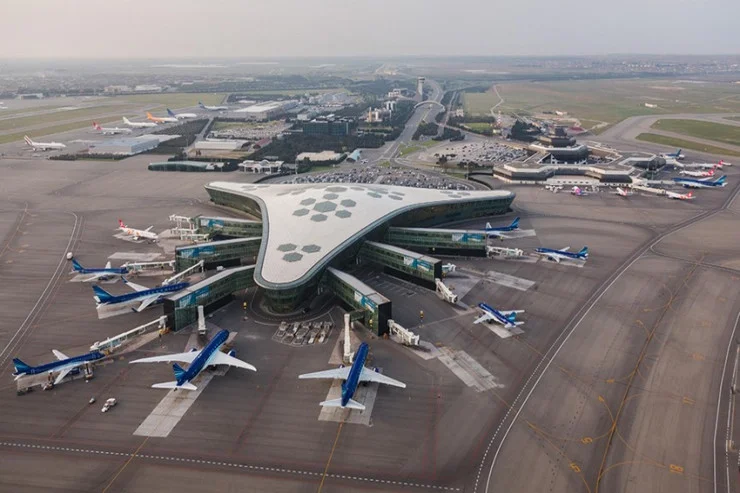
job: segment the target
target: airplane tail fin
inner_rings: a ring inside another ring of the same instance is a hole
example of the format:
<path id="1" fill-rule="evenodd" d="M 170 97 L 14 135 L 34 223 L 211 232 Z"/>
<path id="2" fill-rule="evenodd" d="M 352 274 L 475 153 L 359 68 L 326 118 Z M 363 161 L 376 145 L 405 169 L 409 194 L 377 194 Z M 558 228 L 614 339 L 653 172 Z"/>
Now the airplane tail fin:
<path id="1" fill-rule="evenodd" d="M 24 135 L 24 140 L 27 144 L 32 146 L 33 145 L 33 141 L 26 135 L 25 137 Z"/>
<path id="2" fill-rule="evenodd" d="M 518 227 L 520 218 L 518 217 L 516 217 L 512 222 L 510 226 L 511 229 L 517 229 Z"/>
<path id="3" fill-rule="evenodd" d="M 588 252 L 588 248 L 589 247 L 585 246 L 578 252 L 578 255 L 584 257 L 584 258 L 588 258 L 589 253 Z"/>
<path id="4" fill-rule="evenodd" d="M 167 114 L 171 117 L 177 118 L 176 117 L 176 116 L 168 107 L 167 110 Z"/>
<path id="5" fill-rule="evenodd" d="M 365 406 L 351 399 L 349 401 L 346 406 L 342 406 L 341 398 L 337 399 L 334 399 L 321 402 L 320 405 L 323 407 L 342 407 L 350 409 L 361 410 L 365 410 Z"/>
<path id="6" fill-rule="evenodd" d="M 516 322 L 516 314 L 514 311 L 507 316 L 506 317 L 509 322 L 514 323 Z"/>
<path id="7" fill-rule="evenodd" d="M 123 122 L 126 124 L 130 124 L 131 122 L 125 117 L 123 117 Z"/>
<path id="8" fill-rule="evenodd" d="M 176 363 L 173 364 L 173 369 L 175 376 L 179 382 L 184 375 L 186 373 L 185 370 Z"/>
<path id="9" fill-rule="evenodd" d="M 76 271 L 81 271 L 84 269 L 74 257 L 72 260 L 73 269 Z"/>
<path id="10" fill-rule="evenodd" d="M 485 226 L 485 227 L 487 230 L 492 228 L 491 223 L 489 222 L 487 222 Z"/>
<path id="11" fill-rule="evenodd" d="M 693 193 L 692 192 L 688 192 L 687 197 L 689 198 L 693 197 Z"/>
<path id="12" fill-rule="evenodd" d="M 205 105 L 200 101 L 198 101 L 198 103 L 199 107 L 204 108 L 205 108 Z"/>
<path id="13" fill-rule="evenodd" d="M 99 130 L 101 129 L 100 125 L 96 122 L 94 120 L 92 124 L 94 129 Z"/>
<path id="14" fill-rule="evenodd" d="M 15 374 L 18 375 L 26 372 L 31 369 L 31 367 L 17 358 L 13 358 L 13 362 L 15 369 Z"/>
<path id="15" fill-rule="evenodd" d="M 726 180 L 727 176 L 726 175 L 722 175 L 721 177 L 716 180 L 716 183 L 720 184 L 724 184 Z"/>
<path id="16" fill-rule="evenodd" d="M 178 389 L 193 390 L 197 390 L 197 387 L 192 384 L 188 382 L 183 383 L 182 385 L 178 385 L 176 381 L 170 382 L 165 382 L 152 385 L 152 388 L 167 389 Z"/>
<path id="17" fill-rule="evenodd" d="M 119 226 L 123 228 L 123 227 L 127 227 L 126 226 L 120 218 L 118 219 L 119 225 Z"/>
<path id="18" fill-rule="evenodd" d="M 147 119 L 152 120 L 154 120 L 155 119 L 151 113 L 150 112 L 146 112 Z"/>
<path id="19" fill-rule="evenodd" d="M 95 294 L 95 296 L 100 303 L 105 303 L 111 301 L 115 297 L 100 287 L 95 284 L 92 288 Z"/>

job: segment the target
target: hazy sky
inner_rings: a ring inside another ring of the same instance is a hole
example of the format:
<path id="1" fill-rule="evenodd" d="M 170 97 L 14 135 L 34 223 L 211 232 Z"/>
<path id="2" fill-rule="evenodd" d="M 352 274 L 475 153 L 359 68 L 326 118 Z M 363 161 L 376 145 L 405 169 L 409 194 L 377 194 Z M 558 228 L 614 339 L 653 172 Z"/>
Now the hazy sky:
<path id="1" fill-rule="evenodd" d="M 0 0 L 0 59 L 36 57 L 102 58 L 213 57 L 448 55 L 539 55 L 627 53 L 686 54 L 740 54 L 740 0 L 347 0 Z"/>

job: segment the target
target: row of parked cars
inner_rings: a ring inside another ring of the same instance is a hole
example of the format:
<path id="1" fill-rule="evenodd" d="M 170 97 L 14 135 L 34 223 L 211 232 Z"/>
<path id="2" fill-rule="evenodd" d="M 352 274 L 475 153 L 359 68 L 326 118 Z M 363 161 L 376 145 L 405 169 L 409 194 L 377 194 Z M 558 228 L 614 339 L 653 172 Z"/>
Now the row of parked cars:
<path id="1" fill-rule="evenodd" d="M 319 343 L 324 343 L 333 327 L 333 322 L 329 321 L 299 322 L 290 322 L 282 321 L 275 336 L 283 342 L 298 345 Z"/>

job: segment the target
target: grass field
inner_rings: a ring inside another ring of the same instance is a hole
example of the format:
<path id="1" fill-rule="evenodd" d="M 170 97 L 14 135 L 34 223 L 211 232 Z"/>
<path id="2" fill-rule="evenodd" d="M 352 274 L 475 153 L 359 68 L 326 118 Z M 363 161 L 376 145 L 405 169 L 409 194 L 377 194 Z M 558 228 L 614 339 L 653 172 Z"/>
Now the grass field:
<path id="1" fill-rule="evenodd" d="M 676 84 L 669 80 L 631 79 L 627 80 L 601 80 L 546 82 L 522 82 L 499 84 L 498 89 L 505 102 L 499 107 L 503 113 L 533 113 L 558 110 L 567 111 L 570 115 L 582 119 L 613 124 L 631 116 L 646 115 L 658 115 L 674 113 L 719 113 L 740 112 L 740 93 L 731 85 L 719 83 L 693 84 Z M 490 114 L 490 108 L 499 101 L 494 92 L 476 94 L 464 94 L 465 112 L 483 114 Z M 656 104 L 658 108 L 648 108 L 643 105 L 647 103 Z M 607 127 L 603 127 L 598 130 L 602 131 Z"/>
<path id="2" fill-rule="evenodd" d="M 45 106 L 31 106 L 23 108 L 16 109 L 0 110 L 0 117 L 10 116 L 18 114 L 29 113 L 40 111 L 46 111 L 58 108 L 63 106 L 61 105 L 49 105 Z"/>
<path id="3" fill-rule="evenodd" d="M 333 88 L 331 89 L 306 89 L 284 90 L 274 90 L 252 91 L 245 91 L 237 93 L 242 94 L 246 96 L 251 95 L 255 95 L 264 96 L 268 95 L 283 96 L 301 96 L 305 94 L 320 94 L 344 92 L 349 92 L 344 88 Z"/>
<path id="4" fill-rule="evenodd" d="M 500 101 L 499 97 L 493 92 L 488 92 L 482 93 L 464 93 L 462 96 L 462 103 L 466 116 L 491 116 L 490 109 Z"/>
<path id="5" fill-rule="evenodd" d="M 85 119 L 89 119 L 88 125 L 97 115 L 104 115 L 120 111 L 121 115 L 131 111 L 129 107 L 125 106 L 109 105 L 102 105 L 89 108 L 82 108 L 74 110 L 56 112 L 45 114 L 22 117 L 5 120 L 0 120 L 0 131 L 5 131 L 23 128 L 36 125 L 45 124 L 52 125 L 55 123 L 70 120 Z"/>
<path id="6" fill-rule="evenodd" d="M 147 104 L 157 104 L 164 108 L 170 107 L 170 109 L 183 108 L 197 106 L 199 100 L 207 105 L 213 105 L 220 104 L 223 100 L 226 94 L 222 93 L 158 93 L 156 94 L 128 95 L 114 97 L 117 100 L 122 100 L 134 103 Z"/>
<path id="7" fill-rule="evenodd" d="M 704 152 L 721 156 L 740 156 L 740 153 L 721 147 L 704 145 L 696 142 L 673 138 L 655 134 L 647 133 L 642 133 L 637 136 L 637 140 L 660 144 L 676 148 L 689 149 Z"/>
<path id="8" fill-rule="evenodd" d="M 688 136 L 735 145 L 740 145 L 740 126 L 726 125 L 710 122 L 696 120 L 680 119 L 662 119 L 655 122 L 650 128 L 678 133 Z"/>
<path id="9" fill-rule="evenodd" d="M 489 131 L 493 130 L 491 124 L 487 123 L 463 123 L 463 125 L 469 128 L 474 131 L 479 132 L 483 132 Z"/>
<path id="10" fill-rule="evenodd" d="M 0 135 L 0 144 L 3 144 L 11 142 L 23 140 L 24 135 L 27 135 L 32 138 L 40 137 L 87 127 L 91 127 L 91 122 L 87 121 L 80 121 L 46 127 L 44 128 L 4 135 Z M 113 122 L 120 122 L 120 116 L 116 116 L 114 117 L 108 117 L 96 120 L 101 124 Z M 133 117 L 133 115 L 124 115 L 128 117 Z"/>

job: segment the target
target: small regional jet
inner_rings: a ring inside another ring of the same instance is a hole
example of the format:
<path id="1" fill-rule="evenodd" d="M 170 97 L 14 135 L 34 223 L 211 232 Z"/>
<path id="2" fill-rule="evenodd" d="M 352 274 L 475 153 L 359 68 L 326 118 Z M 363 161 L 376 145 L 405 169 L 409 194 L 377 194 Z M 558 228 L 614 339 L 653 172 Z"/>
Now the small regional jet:
<path id="1" fill-rule="evenodd" d="M 97 122 L 93 122 L 93 128 L 100 132 L 104 135 L 127 134 L 132 133 L 132 130 L 128 128 L 110 127 L 101 127 Z"/>
<path id="2" fill-rule="evenodd" d="M 104 268 L 84 268 L 77 260 L 73 258 L 72 261 L 73 269 L 72 273 L 81 274 L 90 274 L 91 276 L 83 280 L 83 282 L 88 282 L 106 279 L 117 276 L 122 276 L 129 273 L 128 267 L 124 266 L 117 268 L 113 268 L 109 260 Z"/>
<path id="3" fill-rule="evenodd" d="M 16 358 L 13 359 L 15 370 L 13 374 L 16 380 L 26 375 L 33 375 L 45 373 L 59 372 L 54 382 L 55 385 L 60 383 L 71 371 L 87 364 L 105 357 L 104 354 L 98 351 L 94 351 L 78 356 L 70 358 L 58 350 L 52 350 L 58 361 L 37 366 L 31 366 Z"/>
<path id="4" fill-rule="evenodd" d="M 670 159 L 681 160 L 685 158 L 685 155 L 682 154 L 682 149 L 678 149 L 676 152 L 672 153 L 666 153 L 659 155 L 662 157 L 666 159 Z"/>
<path id="5" fill-rule="evenodd" d="M 151 388 L 197 390 L 196 386 L 191 383 L 204 368 L 217 365 L 228 365 L 253 371 L 257 371 L 255 367 L 234 357 L 235 353 L 233 350 L 227 354 L 220 350 L 229 337 L 229 330 L 220 330 L 201 351 L 194 350 L 188 352 L 143 358 L 129 362 L 132 363 L 170 362 L 174 361 L 190 365 L 186 371 L 176 363 L 173 366 L 176 381 L 153 384 Z"/>
<path id="6" fill-rule="evenodd" d="M 614 194 L 618 195 L 622 197 L 628 197 L 634 195 L 634 191 L 628 191 L 617 186 L 616 191 L 612 192 Z"/>
<path id="7" fill-rule="evenodd" d="M 520 218 L 516 217 L 510 225 L 506 226 L 496 227 L 492 227 L 490 223 L 486 223 L 485 230 L 489 238 L 494 237 L 504 239 L 508 237 L 504 233 L 514 231 L 519 229 L 519 222 Z"/>
<path id="8" fill-rule="evenodd" d="M 205 105 L 201 102 L 199 100 L 198 104 L 200 108 L 205 110 L 212 111 L 222 111 L 227 110 L 230 108 L 227 106 L 213 106 Z"/>
<path id="9" fill-rule="evenodd" d="M 589 255 L 588 247 L 584 246 L 578 253 L 572 253 L 568 252 L 570 246 L 559 250 L 546 248 L 536 248 L 535 253 L 548 259 L 559 263 L 560 261 L 565 259 L 572 260 L 587 260 Z"/>
<path id="10" fill-rule="evenodd" d="M 688 192 L 687 194 L 681 194 L 669 191 L 666 191 L 666 196 L 671 199 L 682 200 L 692 200 L 696 197 L 693 196 L 692 192 Z"/>
<path id="11" fill-rule="evenodd" d="M 504 328 L 512 328 L 523 324 L 525 322 L 516 321 L 516 314 L 520 313 L 524 313 L 524 310 L 515 310 L 501 311 L 497 310 L 485 303 L 479 303 L 478 307 L 483 311 L 483 315 L 476 319 L 473 324 L 477 324 L 483 322 L 495 322 L 504 326 Z"/>
<path id="12" fill-rule="evenodd" d="M 699 171 L 683 170 L 678 174 L 686 176 L 700 178 L 708 178 L 713 176 L 715 172 L 713 168 L 707 171 Z"/>
<path id="13" fill-rule="evenodd" d="M 673 181 L 677 184 L 681 185 L 686 188 L 709 188 L 722 187 L 726 186 L 726 175 L 723 175 L 717 179 L 713 180 L 704 179 L 684 178 L 674 178 Z"/>
<path id="14" fill-rule="evenodd" d="M 24 136 L 24 140 L 28 145 L 32 147 L 34 151 L 38 150 L 42 151 L 63 149 L 67 147 L 64 143 L 50 142 L 45 143 L 43 142 L 36 142 L 27 136 Z"/>
<path id="15" fill-rule="evenodd" d="M 336 369 L 322 371 L 299 375 L 299 379 L 341 379 L 345 381 L 342 384 L 341 398 L 321 402 L 320 405 L 326 407 L 339 407 L 347 409 L 365 410 L 364 405 L 352 399 L 360 382 L 374 382 L 402 388 L 406 388 L 406 384 L 386 376 L 378 372 L 377 369 L 369 369 L 364 366 L 369 350 L 369 346 L 363 342 L 358 349 L 353 362 L 350 367 L 341 366 Z"/>
<path id="16" fill-rule="evenodd" d="M 135 128 L 147 128 L 156 127 L 157 125 L 156 123 L 152 122 L 132 122 L 125 117 L 123 117 L 123 122 L 130 127 Z"/>
<path id="17" fill-rule="evenodd" d="M 167 113 L 170 117 L 178 119 L 186 119 L 197 118 L 197 115 L 194 113 L 175 113 L 168 108 L 166 109 Z"/>
<path id="18" fill-rule="evenodd" d="M 119 221 L 119 229 L 127 235 L 132 237 L 136 240 L 143 238 L 148 240 L 157 241 L 158 239 L 158 235 L 150 230 L 154 227 L 151 226 L 144 230 L 137 229 L 128 227 L 120 218 Z"/>
<path id="19" fill-rule="evenodd" d="M 147 120 L 157 123 L 177 123 L 178 119 L 175 117 L 157 117 L 153 116 L 150 112 L 146 112 Z"/>
<path id="20" fill-rule="evenodd" d="M 132 309 L 137 312 L 141 312 L 152 304 L 156 304 L 162 301 L 166 295 L 178 292 L 188 287 L 190 283 L 184 282 L 161 286 L 154 288 L 149 288 L 133 283 L 122 278 L 123 282 L 135 292 L 122 295 L 116 296 L 109 293 L 97 285 L 92 286 L 94 293 L 94 298 L 97 303 L 97 307 L 119 304 L 132 304 L 136 302 L 140 302 L 139 307 Z"/>

